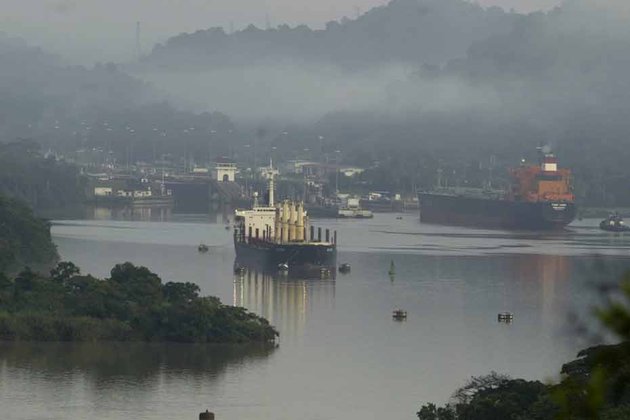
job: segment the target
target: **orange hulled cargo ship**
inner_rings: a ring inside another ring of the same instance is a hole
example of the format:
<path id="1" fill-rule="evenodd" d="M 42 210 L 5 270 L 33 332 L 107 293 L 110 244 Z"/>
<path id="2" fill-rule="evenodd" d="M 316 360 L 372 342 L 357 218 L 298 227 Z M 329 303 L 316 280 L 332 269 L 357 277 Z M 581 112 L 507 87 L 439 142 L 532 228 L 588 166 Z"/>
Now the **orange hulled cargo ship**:
<path id="1" fill-rule="evenodd" d="M 419 192 L 420 220 L 425 223 L 520 230 L 552 230 L 561 229 L 573 221 L 576 215 L 576 208 L 571 183 L 571 170 L 559 168 L 557 158 L 551 153 L 541 153 L 540 164 L 527 164 L 523 161 L 519 167 L 510 169 L 511 181 L 510 189 L 504 190 L 478 189 L 455 189 L 439 188 L 430 192 Z"/>

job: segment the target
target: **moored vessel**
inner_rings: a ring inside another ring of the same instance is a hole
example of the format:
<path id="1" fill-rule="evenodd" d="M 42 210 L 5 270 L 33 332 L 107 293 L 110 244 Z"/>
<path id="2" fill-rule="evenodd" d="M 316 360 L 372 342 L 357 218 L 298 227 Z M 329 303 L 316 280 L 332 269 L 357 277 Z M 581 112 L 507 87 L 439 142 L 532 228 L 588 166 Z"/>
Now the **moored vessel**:
<path id="1" fill-rule="evenodd" d="M 373 212 L 367 209 L 361 208 L 360 204 L 360 200 L 357 198 L 348 198 L 344 207 L 339 208 L 337 216 L 340 218 L 373 218 Z"/>
<path id="2" fill-rule="evenodd" d="M 575 219 L 576 209 L 571 184 L 571 173 L 569 169 L 559 169 L 557 159 L 553 154 L 544 153 L 539 165 L 529 165 L 522 162 L 520 166 L 510 170 L 511 184 L 509 190 L 473 189 L 446 189 L 439 188 L 430 192 L 419 192 L 420 214 L 421 222 L 429 223 L 490 228 L 525 230 L 554 230 L 563 228 Z"/>

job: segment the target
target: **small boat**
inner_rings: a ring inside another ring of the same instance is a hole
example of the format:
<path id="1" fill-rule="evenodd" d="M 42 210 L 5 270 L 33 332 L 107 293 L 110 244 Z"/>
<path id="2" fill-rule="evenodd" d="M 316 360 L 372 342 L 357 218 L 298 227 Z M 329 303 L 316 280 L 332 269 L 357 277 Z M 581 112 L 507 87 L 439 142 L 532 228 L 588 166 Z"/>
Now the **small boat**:
<path id="1" fill-rule="evenodd" d="M 388 272 L 389 276 L 394 276 L 396 274 L 395 270 L 395 266 L 393 260 L 391 260 L 390 265 L 390 267 Z"/>
<path id="2" fill-rule="evenodd" d="M 599 227 L 603 230 L 613 232 L 621 232 L 630 231 L 630 227 L 625 224 L 622 217 L 618 213 L 614 213 L 609 215 L 607 219 L 601 221 Z"/>
<path id="3" fill-rule="evenodd" d="M 288 263 L 280 263 L 282 264 L 278 264 L 278 271 L 282 273 L 288 273 L 289 269 L 289 267 Z"/>
<path id="4" fill-rule="evenodd" d="M 392 315 L 394 320 L 400 321 L 408 319 L 407 318 L 407 312 L 403 310 L 399 309 L 395 309 L 397 310 L 394 310 Z"/>
<path id="5" fill-rule="evenodd" d="M 200 244 L 198 247 L 198 251 L 202 253 L 205 253 L 209 251 L 209 247 L 208 246 L 204 244 Z"/>
<path id="6" fill-rule="evenodd" d="M 229 230 L 232 228 L 228 225 L 226 225 L 225 228 L 225 230 Z"/>
<path id="7" fill-rule="evenodd" d="M 497 317 L 498 322 L 511 323 L 513 320 L 514 316 L 512 313 L 508 312 L 502 312 L 504 313 L 499 313 Z"/>
<path id="8" fill-rule="evenodd" d="M 339 272 L 343 274 L 346 274 L 350 272 L 351 271 L 351 267 L 350 264 L 346 263 L 339 265 Z"/>
<path id="9" fill-rule="evenodd" d="M 245 267 L 237 265 L 235 265 L 234 268 L 234 274 L 243 275 L 244 275 L 246 271 Z"/>

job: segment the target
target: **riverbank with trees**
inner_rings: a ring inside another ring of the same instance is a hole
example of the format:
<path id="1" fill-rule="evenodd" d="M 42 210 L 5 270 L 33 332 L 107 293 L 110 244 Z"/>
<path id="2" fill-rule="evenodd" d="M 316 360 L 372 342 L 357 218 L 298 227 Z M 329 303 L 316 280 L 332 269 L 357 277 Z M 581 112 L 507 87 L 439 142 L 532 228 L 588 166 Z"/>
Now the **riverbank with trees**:
<path id="1" fill-rule="evenodd" d="M 200 297 L 198 285 L 190 283 L 162 282 L 160 278 L 146 268 L 127 263 L 117 265 L 112 269 L 110 278 L 103 279 L 81 274 L 79 268 L 68 262 L 61 262 L 48 277 L 26 269 L 13 278 L 0 274 L 0 340 L 47 341 L 138 341 L 161 342 L 218 343 L 272 342 L 279 334 L 266 320 L 242 308 L 222 304 L 217 297 Z"/>
<path id="2" fill-rule="evenodd" d="M 14 274 L 28 266 L 35 270 L 49 271 L 59 259 L 56 248 L 52 241 L 50 231 L 50 224 L 46 221 L 35 216 L 30 208 L 23 202 L 0 195 L 0 273 Z"/>

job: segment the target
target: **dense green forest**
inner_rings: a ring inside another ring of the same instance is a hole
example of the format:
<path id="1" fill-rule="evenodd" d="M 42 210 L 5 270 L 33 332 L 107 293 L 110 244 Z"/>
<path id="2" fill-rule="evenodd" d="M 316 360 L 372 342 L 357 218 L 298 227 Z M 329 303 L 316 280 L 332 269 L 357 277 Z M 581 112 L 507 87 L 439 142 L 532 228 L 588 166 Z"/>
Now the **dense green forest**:
<path id="1" fill-rule="evenodd" d="M 37 269 L 47 269 L 54 265 L 58 257 L 56 248 L 51 239 L 49 223 L 34 216 L 32 210 L 25 204 L 17 200 L 11 199 L 0 195 L 0 273 L 10 273 L 18 271 L 27 266 Z"/>
<path id="2" fill-rule="evenodd" d="M 47 157 L 43 155 L 40 145 L 30 140 L 20 140 L 4 144 L 0 143 L 0 194 L 21 200 L 29 204 L 37 213 L 53 211 L 57 209 L 66 209 L 78 206 L 84 203 L 86 196 L 86 182 L 80 175 L 79 170 L 75 165 L 56 160 L 54 156 Z"/>
<path id="3" fill-rule="evenodd" d="M 214 343 L 235 342 L 264 342 L 273 341 L 278 333 L 266 320 L 241 308 L 224 305 L 216 297 L 200 297 L 199 288 L 196 284 L 168 282 L 164 285 L 159 277 L 144 267 L 137 267 L 130 263 L 121 264 L 114 267 L 109 278 L 101 280 L 88 275 L 82 275 L 76 265 L 64 261 L 51 271 L 50 276 L 43 276 L 26 269 L 13 278 L 2 275 L 0 279 L 0 339 L 9 340 L 54 341 L 94 341 L 98 340 L 133 341 L 210 342 Z"/>
<path id="4" fill-rule="evenodd" d="M 502 420 L 506 419 L 523 420 L 621 420 L 630 418 L 630 273 L 626 273 L 619 286 L 603 283 L 600 288 L 605 303 L 594 311 L 604 330 L 605 336 L 617 338 L 620 344 L 595 346 L 579 352 L 578 359 L 561 366 L 562 380 L 558 383 L 546 383 L 511 378 L 493 372 L 486 376 L 474 377 L 464 386 L 456 390 L 448 404 L 440 406 L 430 403 L 423 405 L 417 413 L 418 420 Z M 583 332 L 593 333 L 587 329 Z"/>

